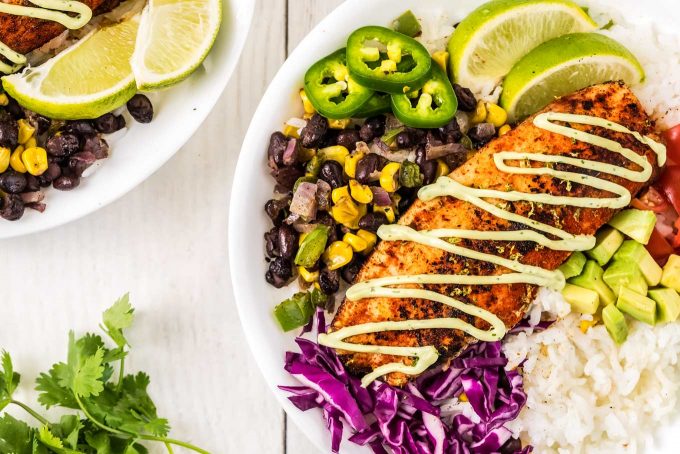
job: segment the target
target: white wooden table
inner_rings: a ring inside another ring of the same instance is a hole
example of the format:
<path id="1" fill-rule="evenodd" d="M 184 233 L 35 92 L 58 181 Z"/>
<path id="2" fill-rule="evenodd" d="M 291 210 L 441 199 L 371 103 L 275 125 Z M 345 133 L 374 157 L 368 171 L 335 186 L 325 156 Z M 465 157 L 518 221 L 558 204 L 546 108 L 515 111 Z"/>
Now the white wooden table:
<path id="1" fill-rule="evenodd" d="M 317 451 L 290 423 L 265 385 L 244 341 L 232 295 L 227 258 L 227 221 L 231 181 L 243 136 L 263 92 L 287 55 L 316 23 L 342 0 L 258 0 L 253 27 L 237 72 L 209 118 L 192 140 L 162 169 L 121 200 L 84 219 L 48 232 L 0 242 L 0 280 L 3 290 L 0 306 L 0 348 L 14 353 L 16 367 L 23 375 L 22 396 L 28 397 L 36 373 L 65 358 L 68 329 L 96 331 L 102 310 L 128 290 L 139 315 L 130 335 L 133 346 L 130 368 L 147 370 L 152 377 L 151 394 L 156 399 L 160 414 L 170 418 L 175 438 L 190 440 L 214 453 L 312 453 Z M 255 238 L 254 252 L 262 248 Z"/>

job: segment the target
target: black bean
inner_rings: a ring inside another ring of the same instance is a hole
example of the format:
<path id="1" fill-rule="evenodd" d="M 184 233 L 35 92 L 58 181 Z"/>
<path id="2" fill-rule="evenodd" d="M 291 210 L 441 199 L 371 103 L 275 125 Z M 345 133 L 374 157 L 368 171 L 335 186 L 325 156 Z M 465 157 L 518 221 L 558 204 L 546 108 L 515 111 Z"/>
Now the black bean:
<path id="1" fill-rule="evenodd" d="M 26 185 L 25 191 L 27 192 L 31 192 L 38 191 L 40 188 L 40 183 L 37 177 L 30 174 L 25 174 L 27 184 Z"/>
<path id="2" fill-rule="evenodd" d="M 265 276 L 266 281 L 277 288 L 280 288 L 288 284 L 292 277 L 293 276 L 291 263 L 283 258 L 277 257 L 269 263 L 269 268 Z"/>
<path id="3" fill-rule="evenodd" d="M 41 175 L 37 177 L 39 185 L 42 187 L 49 187 L 55 179 L 61 176 L 62 172 L 61 167 L 55 162 L 50 162 L 46 171 Z"/>
<path id="4" fill-rule="evenodd" d="M 414 145 L 412 135 L 407 131 L 401 131 L 396 137 L 396 144 L 399 149 L 405 149 L 410 148 Z"/>
<path id="5" fill-rule="evenodd" d="M 131 116 L 139 123 L 151 123 L 154 114 L 152 102 L 145 95 L 137 93 L 127 103 L 127 109 Z"/>
<path id="6" fill-rule="evenodd" d="M 319 148 L 323 148 L 337 145 L 337 139 L 339 135 L 339 131 L 335 129 L 331 129 L 329 128 L 321 140 L 318 146 Z"/>
<path id="7" fill-rule="evenodd" d="M 71 171 L 71 174 L 80 177 L 88 167 L 89 168 L 97 159 L 93 153 L 87 152 L 80 152 L 71 156 L 68 161 L 68 167 Z"/>
<path id="8" fill-rule="evenodd" d="M 12 149 L 16 148 L 18 144 L 18 125 L 16 121 L 10 120 L 6 120 L 4 121 L 0 121 L 0 147 L 6 147 Z"/>
<path id="9" fill-rule="evenodd" d="M 385 132 L 386 117 L 383 115 L 379 115 L 374 117 L 368 118 L 364 123 L 360 130 L 360 135 L 361 139 L 365 142 L 371 142 L 374 138 L 381 137 Z"/>
<path id="10" fill-rule="evenodd" d="M 314 114 L 305 127 L 302 129 L 301 134 L 302 145 L 307 148 L 317 148 L 321 142 L 328 129 L 328 122 L 325 118 L 318 114 Z"/>
<path id="11" fill-rule="evenodd" d="M 80 147 L 80 142 L 77 136 L 71 133 L 62 133 L 58 132 L 47 140 L 46 145 L 46 149 L 49 154 L 56 157 L 67 157 L 79 151 Z"/>
<path id="12" fill-rule="evenodd" d="M 417 196 L 417 191 L 413 189 L 407 188 L 402 188 L 399 193 L 401 195 L 401 199 L 399 201 L 397 208 L 399 213 L 404 213 L 410 206 L 414 201 Z"/>
<path id="13" fill-rule="evenodd" d="M 83 152 L 88 153 L 92 153 L 96 159 L 103 159 L 108 157 L 109 153 L 109 146 L 107 142 L 102 138 L 98 135 L 90 135 L 85 138 L 83 146 Z"/>
<path id="14" fill-rule="evenodd" d="M 280 256 L 285 259 L 292 260 L 296 255 L 298 248 L 298 234 L 293 228 L 286 224 L 282 224 L 278 230 L 278 239 Z"/>
<path id="15" fill-rule="evenodd" d="M 330 185 L 333 190 L 344 185 L 343 176 L 343 167 L 337 161 L 328 160 L 323 163 L 319 173 L 319 177 Z"/>
<path id="16" fill-rule="evenodd" d="M 94 120 L 94 125 L 97 131 L 106 134 L 110 134 L 115 132 L 121 129 L 125 126 L 125 119 L 121 116 L 117 116 L 112 113 L 108 113 Z"/>
<path id="17" fill-rule="evenodd" d="M 356 143 L 360 140 L 360 136 L 358 130 L 343 130 L 338 134 L 337 139 L 337 144 L 345 147 L 350 151 L 354 151 L 356 148 Z"/>
<path id="18" fill-rule="evenodd" d="M 469 130 L 468 135 L 472 141 L 475 146 L 480 147 L 486 144 L 493 139 L 496 133 L 496 130 L 493 124 L 489 123 L 481 123 L 474 126 Z"/>
<path id="19" fill-rule="evenodd" d="M 12 118 L 16 120 L 20 119 L 25 118 L 25 112 L 23 108 L 19 104 L 16 100 L 8 96 L 8 105 L 4 107 L 5 111 L 9 113 Z"/>
<path id="20" fill-rule="evenodd" d="M 91 122 L 86 120 L 75 120 L 67 123 L 64 128 L 64 131 L 71 133 L 79 137 L 97 134 L 95 128 Z"/>
<path id="21" fill-rule="evenodd" d="M 339 290 L 340 278 L 338 270 L 331 270 L 325 267 L 320 270 L 319 279 L 319 284 L 321 291 L 327 295 L 331 295 L 335 293 Z"/>
<path id="22" fill-rule="evenodd" d="M 14 194 L 2 194 L 0 197 L 0 217 L 10 221 L 14 221 L 20 219 L 23 215 L 25 207 L 22 199 L 20 195 Z"/>
<path id="23" fill-rule="evenodd" d="M 377 212 L 368 213 L 362 217 L 359 221 L 359 227 L 362 229 L 367 230 L 372 232 L 376 232 L 380 226 L 389 223 L 386 217 L 383 213 Z"/>
<path id="24" fill-rule="evenodd" d="M 266 232 L 264 236 L 265 244 L 265 248 L 267 256 L 273 258 L 279 256 L 279 243 L 278 228 L 274 226 L 270 231 Z"/>
<path id="25" fill-rule="evenodd" d="M 437 170 L 437 162 L 433 160 L 429 162 L 426 158 L 426 151 L 424 146 L 420 145 L 416 150 L 416 155 L 415 162 L 419 165 L 421 174 L 423 175 L 423 184 L 426 185 L 433 183 L 435 179 Z"/>
<path id="26" fill-rule="evenodd" d="M 6 192 L 13 194 L 18 194 L 24 191 L 27 185 L 27 181 L 25 176 L 23 174 L 10 170 L 0 175 L 0 189 Z"/>
<path id="27" fill-rule="evenodd" d="M 378 179 L 380 171 L 385 164 L 384 158 L 373 153 L 367 155 L 358 161 L 356 166 L 355 177 L 361 184 L 367 184 Z"/>
<path id="28" fill-rule="evenodd" d="M 285 167 L 272 171 L 272 175 L 277 182 L 278 186 L 276 189 L 279 193 L 280 192 L 284 193 L 292 190 L 297 180 L 304 175 L 303 171 L 297 168 L 293 167 Z"/>
<path id="29" fill-rule="evenodd" d="M 69 191 L 79 186 L 80 182 L 80 177 L 73 175 L 63 175 L 63 174 L 57 178 L 53 181 L 53 185 L 55 189 L 63 191 Z"/>
<path id="30" fill-rule="evenodd" d="M 458 106 L 459 110 L 467 112 L 471 112 L 475 111 L 477 105 L 477 101 L 474 95 L 470 89 L 461 86 L 457 84 L 453 84 L 453 87 L 458 100 Z"/>
<path id="31" fill-rule="evenodd" d="M 277 200 L 273 199 L 268 201 L 265 205 L 265 210 L 266 214 L 270 217 L 275 226 L 279 226 L 283 221 L 285 217 L 285 211 L 288 206 L 288 199 Z"/>
<path id="32" fill-rule="evenodd" d="M 271 135 L 269 144 L 268 149 L 268 156 L 269 164 L 270 168 L 274 169 L 280 166 L 283 166 L 283 156 L 288 144 L 288 140 L 284 134 L 280 132 L 276 132 Z"/>
<path id="33" fill-rule="evenodd" d="M 323 211 L 317 213 L 316 221 L 318 224 L 325 225 L 329 227 L 327 244 L 330 244 L 336 241 L 342 236 L 338 234 L 338 228 L 336 225 L 335 221 L 332 217 L 328 212 Z"/>
<path id="34" fill-rule="evenodd" d="M 456 143 L 460 141 L 463 136 L 458 123 L 455 118 L 443 127 L 439 128 L 439 131 L 441 139 L 444 143 Z"/>
<path id="35" fill-rule="evenodd" d="M 363 259 L 356 255 L 355 255 L 352 261 L 341 269 L 342 278 L 349 284 L 353 283 L 356 276 L 360 270 L 363 263 Z"/>
<path id="36" fill-rule="evenodd" d="M 457 168 L 463 164 L 467 159 L 467 151 L 464 153 L 452 153 L 442 158 L 449 168 L 453 170 Z"/>
<path id="37" fill-rule="evenodd" d="M 34 112 L 29 112 L 27 117 L 31 125 L 36 128 L 38 135 L 42 135 L 48 131 L 52 123 L 52 120 L 42 115 L 38 114 Z"/>

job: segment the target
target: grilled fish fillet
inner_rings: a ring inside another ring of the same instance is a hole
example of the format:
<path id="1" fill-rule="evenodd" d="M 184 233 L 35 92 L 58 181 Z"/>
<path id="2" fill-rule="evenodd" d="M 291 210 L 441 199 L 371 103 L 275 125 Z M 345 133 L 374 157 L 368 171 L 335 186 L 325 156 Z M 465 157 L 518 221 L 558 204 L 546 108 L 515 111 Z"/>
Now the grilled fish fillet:
<path id="1" fill-rule="evenodd" d="M 22 16 L 0 13 L 0 42 L 4 43 L 15 51 L 22 54 L 26 54 L 42 46 L 62 33 L 66 29 L 61 24 L 54 22 Z M 89 6 L 93 11 L 94 15 L 100 14 L 111 10 L 119 4 L 121 0 L 78 0 Z M 36 6 L 25 0 L 5 0 L 4 3 L 28 6 Z"/>
<path id="2" fill-rule="evenodd" d="M 491 142 L 470 160 L 448 176 L 469 187 L 569 195 L 576 197 L 603 197 L 612 195 L 604 191 L 577 184 L 568 185 L 547 175 L 541 176 L 509 174 L 498 171 L 491 156 L 498 151 L 520 151 L 579 156 L 585 159 L 610 163 L 635 170 L 639 168 L 618 154 L 541 129 L 533 125 L 531 117 L 506 135 Z M 356 277 L 356 282 L 387 276 L 422 274 L 456 274 L 489 275 L 508 273 L 507 269 L 493 264 L 469 259 L 416 243 L 399 241 L 380 243 Z M 658 140 L 654 126 L 633 93 L 624 84 L 612 82 L 588 88 L 557 100 L 547 107 L 545 111 L 590 115 L 608 119 Z M 332 323 L 331 330 L 371 322 L 458 317 L 487 330 L 487 323 L 437 302 L 415 299 L 366 298 L 358 301 L 344 300 Z M 487 230 L 518 230 L 526 227 L 500 219 L 469 203 L 450 197 L 442 197 L 426 202 L 418 200 L 403 214 L 398 223 L 418 230 L 447 228 Z M 495 313 L 509 329 L 522 319 L 529 304 L 536 296 L 538 287 L 526 284 L 505 284 L 490 286 L 425 285 L 424 288 L 453 296 L 466 303 L 476 305 Z M 490 200 L 494 203 L 507 203 L 506 209 L 575 234 L 593 234 L 611 218 L 617 210 L 607 209 L 592 209 Z M 447 361 L 459 354 L 477 340 L 461 331 L 445 329 L 385 332 L 351 337 L 348 342 L 376 345 L 405 346 L 435 346 L 440 354 L 440 362 Z M 456 245 L 517 260 L 522 263 L 553 270 L 559 267 L 571 253 L 545 249 L 532 242 L 516 242 L 461 240 Z M 365 374 L 384 364 L 401 361 L 411 365 L 411 358 L 340 351 L 341 359 L 352 373 Z M 631 136 L 597 127 L 572 125 L 576 128 L 618 141 L 648 159 L 653 164 L 655 177 L 659 170 L 654 152 Z M 616 182 L 635 194 L 646 185 L 594 172 L 596 176 Z M 403 385 L 414 377 L 392 372 L 385 378 L 391 385 Z M 557 170 L 585 172 L 567 165 L 556 165 Z"/>

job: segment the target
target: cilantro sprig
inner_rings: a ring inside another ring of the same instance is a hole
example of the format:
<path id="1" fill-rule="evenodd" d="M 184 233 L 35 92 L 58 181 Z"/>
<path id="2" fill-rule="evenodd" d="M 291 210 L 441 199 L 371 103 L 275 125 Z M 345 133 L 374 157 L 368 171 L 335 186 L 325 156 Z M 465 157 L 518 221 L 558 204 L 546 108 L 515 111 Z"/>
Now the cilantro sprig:
<path id="1" fill-rule="evenodd" d="M 114 345 L 109 347 L 101 336 L 89 333 L 77 338 L 73 332 L 69 332 L 67 360 L 53 365 L 49 371 L 40 374 L 36 381 L 36 389 L 39 393 L 38 402 L 46 408 L 59 407 L 72 410 L 73 414 L 64 415 L 58 422 L 51 422 L 28 405 L 15 399 L 14 394 L 22 378 L 15 370 L 10 355 L 3 351 L 0 358 L 0 453 L 25 454 L 147 454 L 148 450 L 141 442 L 148 441 L 163 443 L 169 452 L 173 454 L 172 445 L 180 446 L 202 454 L 210 453 L 186 442 L 168 438 L 170 427 L 167 420 L 158 416 L 156 407 L 148 392 L 150 377 L 142 372 L 133 375 L 125 374 L 125 362 L 130 346 L 123 332 L 133 324 L 134 310 L 129 301 L 129 296 L 125 295 L 104 312 L 101 328 Z M 3 411 L 10 405 L 20 407 L 40 424 L 33 427 Z"/>

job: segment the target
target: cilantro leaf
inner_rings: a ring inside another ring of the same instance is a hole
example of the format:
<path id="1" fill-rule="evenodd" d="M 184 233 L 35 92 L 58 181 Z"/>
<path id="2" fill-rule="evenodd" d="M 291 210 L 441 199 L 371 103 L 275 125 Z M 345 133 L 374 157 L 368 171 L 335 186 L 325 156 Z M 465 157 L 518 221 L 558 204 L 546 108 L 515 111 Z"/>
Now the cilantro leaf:
<path id="1" fill-rule="evenodd" d="M 12 400 L 12 396 L 20 381 L 20 375 L 14 372 L 11 357 L 6 351 L 3 351 L 1 357 L 0 362 L 2 366 L 2 371 L 0 371 L 0 410 L 6 407 Z"/>
<path id="2" fill-rule="evenodd" d="M 51 429 L 54 434 L 63 440 L 65 446 L 73 449 L 77 449 L 81 430 L 84 426 L 77 415 L 65 415 L 61 417 L 59 424 L 52 424 Z"/>
<path id="3" fill-rule="evenodd" d="M 14 418 L 8 414 L 4 414 L 0 421 L 0 452 L 4 453 L 23 454 L 32 454 L 34 442 L 35 432 L 25 423 Z"/>
<path id="4" fill-rule="evenodd" d="M 104 387 L 102 380 L 104 372 L 103 361 L 104 353 L 102 349 L 97 349 L 94 355 L 85 358 L 74 372 L 72 386 L 73 392 L 78 396 L 86 398 L 97 395 L 103 391 Z"/>
<path id="5" fill-rule="evenodd" d="M 129 301 L 129 294 L 126 294 L 115 302 L 113 306 L 106 310 L 103 315 L 103 324 L 102 328 L 116 344 L 119 348 L 129 345 L 122 331 L 128 328 L 132 325 L 134 318 L 134 310 Z"/>
<path id="6" fill-rule="evenodd" d="M 77 410 L 79 406 L 71 389 L 60 384 L 60 366 L 66 366 L 64 363 L 54 364 L 49 373 L 41 373 L 39 377 L 36 381 L 37 385 L 36 390 L 40 392 L 38 399 L 39 403 L 49 409 L 54 406 L 60 406 Z"/>

